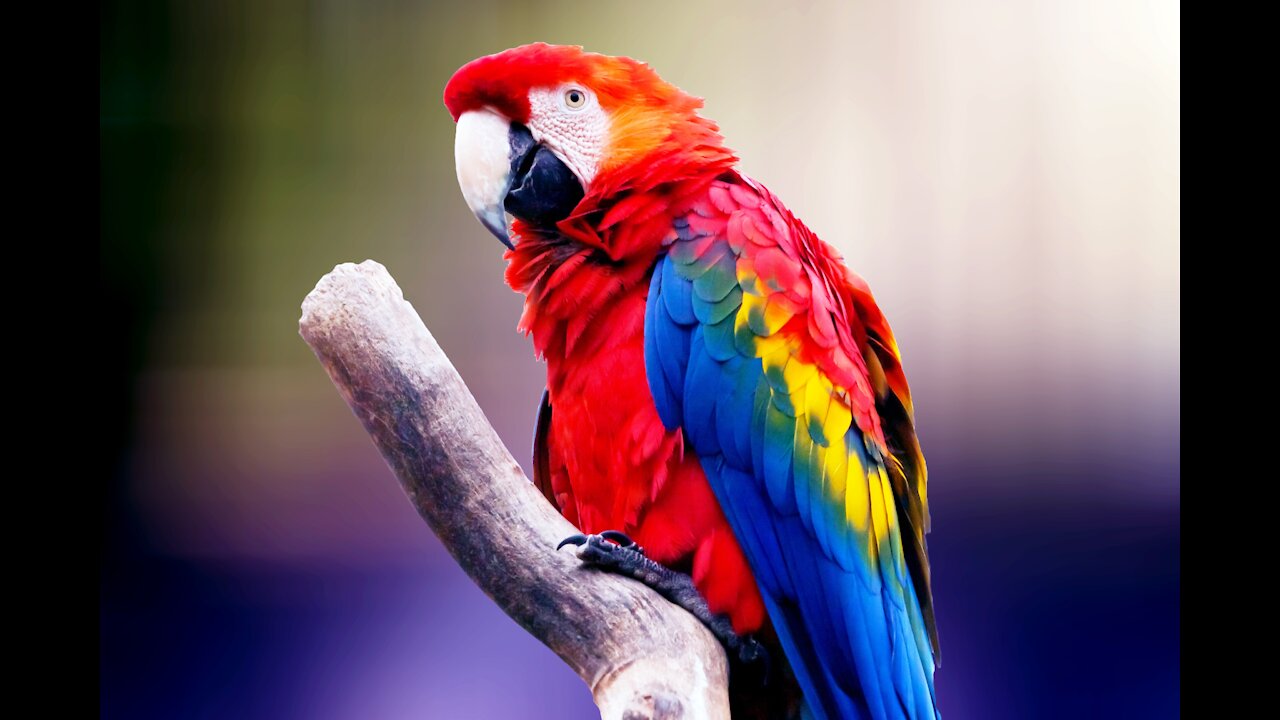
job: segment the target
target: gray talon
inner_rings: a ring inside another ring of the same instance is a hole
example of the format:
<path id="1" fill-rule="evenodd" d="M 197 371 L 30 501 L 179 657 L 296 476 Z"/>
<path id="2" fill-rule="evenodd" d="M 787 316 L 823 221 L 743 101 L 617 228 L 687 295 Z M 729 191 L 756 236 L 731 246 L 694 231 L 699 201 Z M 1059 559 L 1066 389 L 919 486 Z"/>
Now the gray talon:
<path id="1" fill-rule="evenodd" d="M 632 549 L 637 551 L 643 553 L 643 549 L 628 536 L 620 531 L 608 530 L 600 533 L 600 536 L 615 543 L 620 546 L 627 549 Z"/>
<path id="2" fill-rule="evenodd" d="M 559 543 L 556 548 L 557 551 L 570 544 L 577 546 L 582 546 L 588 542 L 588 537 L 582 534 L 576 534 L 566 538 Z"/>
<path id="3" fill-rule="evenodd" d="M 646 556 L 642 548 L 620 531 L 608 530 L 597 534 L 572 536 L 562 541 L 557 550 L 568 544 L 579 546 L 578 556 L 583 563 L 606 571 L 638 580 L 664 597 L 692 614 L 706 626 L 724 647 L 728 655 L 744 665 L 763 663 L 765 677 L 769 676 L 771 662 L 767 650 L 754 638 L 740 636 L 734 632 L 727 616 L 713 614 L 688 575 L 671 570 Z"/>

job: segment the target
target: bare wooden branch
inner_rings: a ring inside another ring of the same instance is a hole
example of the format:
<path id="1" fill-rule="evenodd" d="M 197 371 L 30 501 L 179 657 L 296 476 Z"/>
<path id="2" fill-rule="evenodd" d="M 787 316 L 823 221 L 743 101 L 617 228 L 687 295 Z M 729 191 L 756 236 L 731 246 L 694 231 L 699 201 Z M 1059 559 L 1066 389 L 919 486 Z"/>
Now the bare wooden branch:
<path id="1" fill-rule="evenodd" d="M 360 265 L 342 264 L 323 277 L 303 302 L 300 332 L 392 468 L 416 508 L 464 570 L 510 616 L 567 662 L 587 683 L 604 720 L 729 718 L 727 663 L 719 644 L 695 618 L 637 582 L 583 567 L 571 550 L 555 551 L 556 542 L 577 531 L 558 514 L 530 482 L 500 440 L 467 387 L 383 265 L 369 259 Z"/>

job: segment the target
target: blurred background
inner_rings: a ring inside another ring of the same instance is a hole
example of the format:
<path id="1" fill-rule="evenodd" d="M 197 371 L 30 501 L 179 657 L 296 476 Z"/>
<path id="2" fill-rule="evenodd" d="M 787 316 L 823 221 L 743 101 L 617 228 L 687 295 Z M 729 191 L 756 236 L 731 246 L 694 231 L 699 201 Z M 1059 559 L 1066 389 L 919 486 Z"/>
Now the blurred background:
<path id="1" fill-rule="evenodd" d="M 335 263 L 373 258 L 388 266 L 525 468 L 544 371 L 515 329 L 521 299 L 502 284 L 501 248 L 470 216 L 455 185 L 452 124 L 440 98 L 449 75 L 469 59 L 537 39 L 641 58 L 706 103 L 748 173 L 768 186 L 870 282 L 896 331 L 916 399 L 919 431 L 929 461 L 935 594 L 945 659 L 936 681 L 946 718 L 1165 718 L 1179 716 L 1179 101 L 1179 6 L 1170 1 L 750 2 L 549 3 L 491 0 L 452 3 L 206 0 L 105 2 L 101 8 L 100 123 L 103 298 L 121 328 L 112 361 L 119 379 L 101 558 L 101 716 L 113 718 L 598 718 L 584 684 L 473 587 L 417 516 L 378 454 L 296 332 L 300 300 Z"/>

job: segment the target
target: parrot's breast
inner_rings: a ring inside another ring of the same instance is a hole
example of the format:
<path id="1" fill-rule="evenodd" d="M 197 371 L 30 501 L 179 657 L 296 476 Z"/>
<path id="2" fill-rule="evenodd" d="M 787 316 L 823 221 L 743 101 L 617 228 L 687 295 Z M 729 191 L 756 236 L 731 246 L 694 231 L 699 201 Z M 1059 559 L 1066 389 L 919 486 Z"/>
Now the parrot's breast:
<path id="1" fill-rule="evenodd" d="M 607 305 L 592 313 L 589 328 L 575 327 L 579 315 L 551 323 L 534 314 L 534 327 L 562 338 L 573 337 L 573 343 L 548 342 L 545 347 L 551 419 L 545 440 L 552 490 L 563 514 L 584 533 L 620 530 L 638 542 L 652 559 L 691 575 L 713 611 L 729 615 L 738 633 L 756 632 L 765 620 L 764 606 L 746 560 L 712 492 L 697 456 L 686 448 L 682 431 L 668 431 L 660 421 L 645 374 L 643 321 L 649 282 L 641 275 L 638 283 L 614 295 Z M 590 273 L 593 268 L 584 263 L 577 272 Z"/>

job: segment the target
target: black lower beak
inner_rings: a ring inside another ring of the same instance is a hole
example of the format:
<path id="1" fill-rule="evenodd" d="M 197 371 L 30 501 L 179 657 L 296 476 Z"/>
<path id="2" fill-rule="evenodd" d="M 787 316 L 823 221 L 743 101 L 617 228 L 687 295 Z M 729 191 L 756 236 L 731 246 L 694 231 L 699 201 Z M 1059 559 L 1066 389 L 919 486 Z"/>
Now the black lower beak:
<path id="1" fill-rule="evenodd" d="M 503 201 L 504 210 L 532 225 L 549 228 L 569 216 L 584 196 L 583 187 L 574 174 L 555 153 L 546 147 L 536 143 L 527 127 L 518 123 L 512 123 L 510 133 L 511 183 Z"/>

